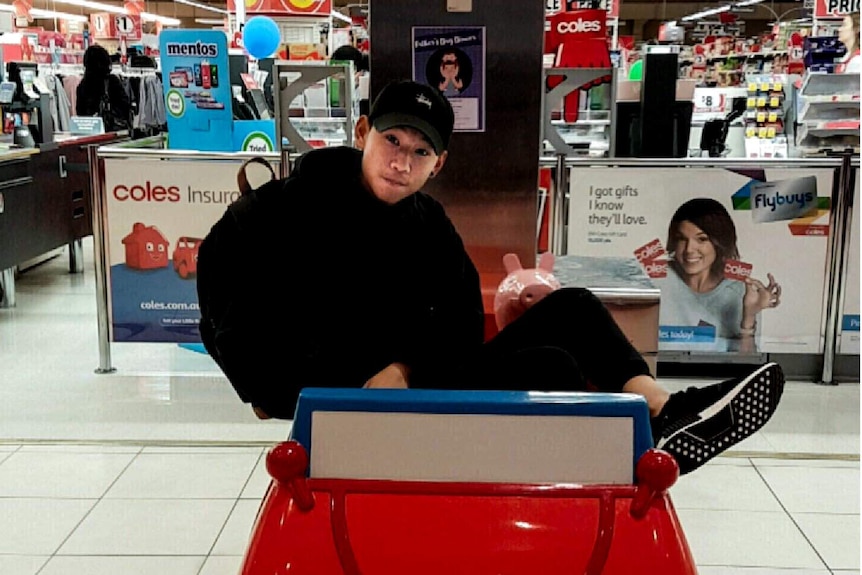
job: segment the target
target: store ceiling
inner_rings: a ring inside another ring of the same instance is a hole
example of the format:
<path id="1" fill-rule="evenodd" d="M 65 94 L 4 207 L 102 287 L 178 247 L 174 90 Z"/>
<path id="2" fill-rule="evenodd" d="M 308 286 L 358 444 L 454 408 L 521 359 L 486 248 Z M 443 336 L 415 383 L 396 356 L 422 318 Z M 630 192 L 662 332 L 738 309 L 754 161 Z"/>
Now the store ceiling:
<path id="1" fill-rule="evenodd" d="M 709 8 L 717 7 L 730 2 L 714 1 L 694 2 L 690 0 L 677 0 L 639 1 L 621 0 L 621 19 L 645 21 L 654 20 L 673 20 Z M 750 11 L 738 15 L 743 19 L 772 20 L 783 15 L 784 20 L 795 18 L 805 15 L 802 0 L 790 0 L 781 2 L 769 1 L 750 7 Z M 217 13 L 177 3 L 172 0 L 146 0 L 146 10 L 158 14 L 186 19 L 219 17 Z M 61 11 L 85 14 L 93 10 L 83 8 L 77 8 L 68 4 L 46 0 L 33 0 L 33 7 Z M 339 11 L 346 12 L 347 7 L 353 5 L 370 6 L 370 0 L 333 0 L 333 4 Z M 196 2 L 223 9 L 226 4 L 225 0 L 195 0 Z M 102 0 L 103 2 L 121 5 L 120 1 Z M 431 0 L 440 3 L 442 8 L 444 0 Z M 491 2 L 495 0 L 474 0 Z M 0 0 L 8 3 L 9 0 Z"/>

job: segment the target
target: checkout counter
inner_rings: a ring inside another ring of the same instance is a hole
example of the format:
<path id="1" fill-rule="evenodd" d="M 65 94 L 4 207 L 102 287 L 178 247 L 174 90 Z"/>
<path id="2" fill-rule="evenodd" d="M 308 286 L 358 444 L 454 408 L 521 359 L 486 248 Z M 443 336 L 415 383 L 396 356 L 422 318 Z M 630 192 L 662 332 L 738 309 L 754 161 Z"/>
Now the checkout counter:
<path id="1" fill-rule="evenodd" d="M 8 116 L 19 117 L 18 126 L 11 126 L 11 133 L 0 134 L 0 307 L 15 307 L 15 276 L 21 264 L 68 245 L 70 255 L 69 268 L 72 273 L 83 271 L 81 239 L 92 234 L 90 178 L 88 164 L 87 148 L 92 145 L 100 145 L 127 138 L 126 132 L 81 136 L 55 132 L 46 105 L 47 98 L 40 98 L 38 94 L 32 94 L 25 102 L 8 99 L 3 103 L 4 121 Z M 30 124 L 34 129 L 18 130 Z"/>

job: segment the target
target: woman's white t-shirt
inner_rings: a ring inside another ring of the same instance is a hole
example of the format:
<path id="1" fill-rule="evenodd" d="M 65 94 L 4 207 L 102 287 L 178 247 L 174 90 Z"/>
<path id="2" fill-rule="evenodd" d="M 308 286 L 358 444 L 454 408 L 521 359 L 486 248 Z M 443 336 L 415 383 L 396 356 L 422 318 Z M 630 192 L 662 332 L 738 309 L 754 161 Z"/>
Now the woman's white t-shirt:
<path id="1" fill-rule="evenodd" d="M 723 278 L 715 288 L 707 292 L 699 293 L 692 290 L 673 269 L 668 269 L 667 277 L 658 283 L 661 290 L 660 311 L 660 325 L 665 326 L 701 326 L 705 324 L 716 326 L 716 337 L 734 338 L 739 336 L 742 317 L 742 305 L 745 288 L 744 282 Z"/>

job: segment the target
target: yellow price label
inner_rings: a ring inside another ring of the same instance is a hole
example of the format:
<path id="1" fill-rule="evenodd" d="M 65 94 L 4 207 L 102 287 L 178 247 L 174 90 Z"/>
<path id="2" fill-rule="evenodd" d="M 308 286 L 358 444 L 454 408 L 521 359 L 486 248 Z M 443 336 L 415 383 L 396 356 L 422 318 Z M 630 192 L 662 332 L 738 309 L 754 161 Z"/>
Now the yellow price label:
<path id="1" fill-rule="evenodd" d="M 756 116 L 756 120 L 759 124 L 766 121 L 766 113 L 764 112 L 758 112 Z"/>
<path id="2" fill-rule="evenodd" d="M 778 118 L 778 116 L 776 112 L 773 112 L 769 114 L 768 119 L 769 122 L 776 122 Z"/>
<path id="3" fill-rule="evenodd" d="M 749 97 L 747 100 L 747 107 L 750 108 L 755 108 L 756 106 L 756 98 L 754 97 Z"/>
<path id="4" fill-rule="evenodd" d="M 759 97 L 757 100 L 757 106 L 760 107 L 765 107 L 766 105 L 766 97 Z"/>
<path id="5" fill-rule="evenodd" d="M 776 133 L 776 129 L 774 127 L 770 127 L 767 131 L 767 138 L 775 138 Z"/>
<path id="6" fill-rule="evenodd" d="M 783 84 L 780 82 L 776 82 L 775 84 L 774 82 L 773 89 L 775 91 L 783 91 Z"/>
<path id="7" fill-rule="evenodd" d="M 767 82 L 763 82 L 765 83 L 761 83 L 761 91 L 769 91 L 770 87 L 770 84 Z"/>
<path id="8" fill-rule="evenodd" d="M 764 127 L 762 127 L 758 129 L 758 136 L 761 138 L 767 138 L 768 132 L 768 128 Z"/>
<path id="9" fill-rule="evenodd" d="M 748 82 L 747 91 L 750 92 L 756 92 L 757 90 L 757 84 L 753 82 L 749 83 Z"/>
<path id="10" fill-rule="evenodd" d="M 751 138 L 755 137 L 757 132 L 756 128 L 752 127 L 748 127 L 750 128 L 746 128 L 746 136 L 747 138 Z"/>
<path id="11" fill-rule="evenodd" d="M 772 97 L 770 100 L 770 107 L 776 108 L 779 107 L 779 98 L 777 97 Z"/>

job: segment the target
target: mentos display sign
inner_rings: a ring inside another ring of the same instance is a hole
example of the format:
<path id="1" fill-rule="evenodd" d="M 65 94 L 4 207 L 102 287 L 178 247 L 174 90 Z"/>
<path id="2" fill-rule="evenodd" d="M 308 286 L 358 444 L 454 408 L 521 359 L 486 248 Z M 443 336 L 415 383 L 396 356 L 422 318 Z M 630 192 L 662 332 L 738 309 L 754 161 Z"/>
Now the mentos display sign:
<path id="1" fill-rule="evenodd" d="M 231 90 L 229 80 L 229 65 L 227 39 L 223 31 L 211 30 L 164 30 L 160 35 L 160 48 L 165 104 L 168 128 L 168 147 L 174 149 L 191 149 L 205 151 L 233 151 Z"/>

